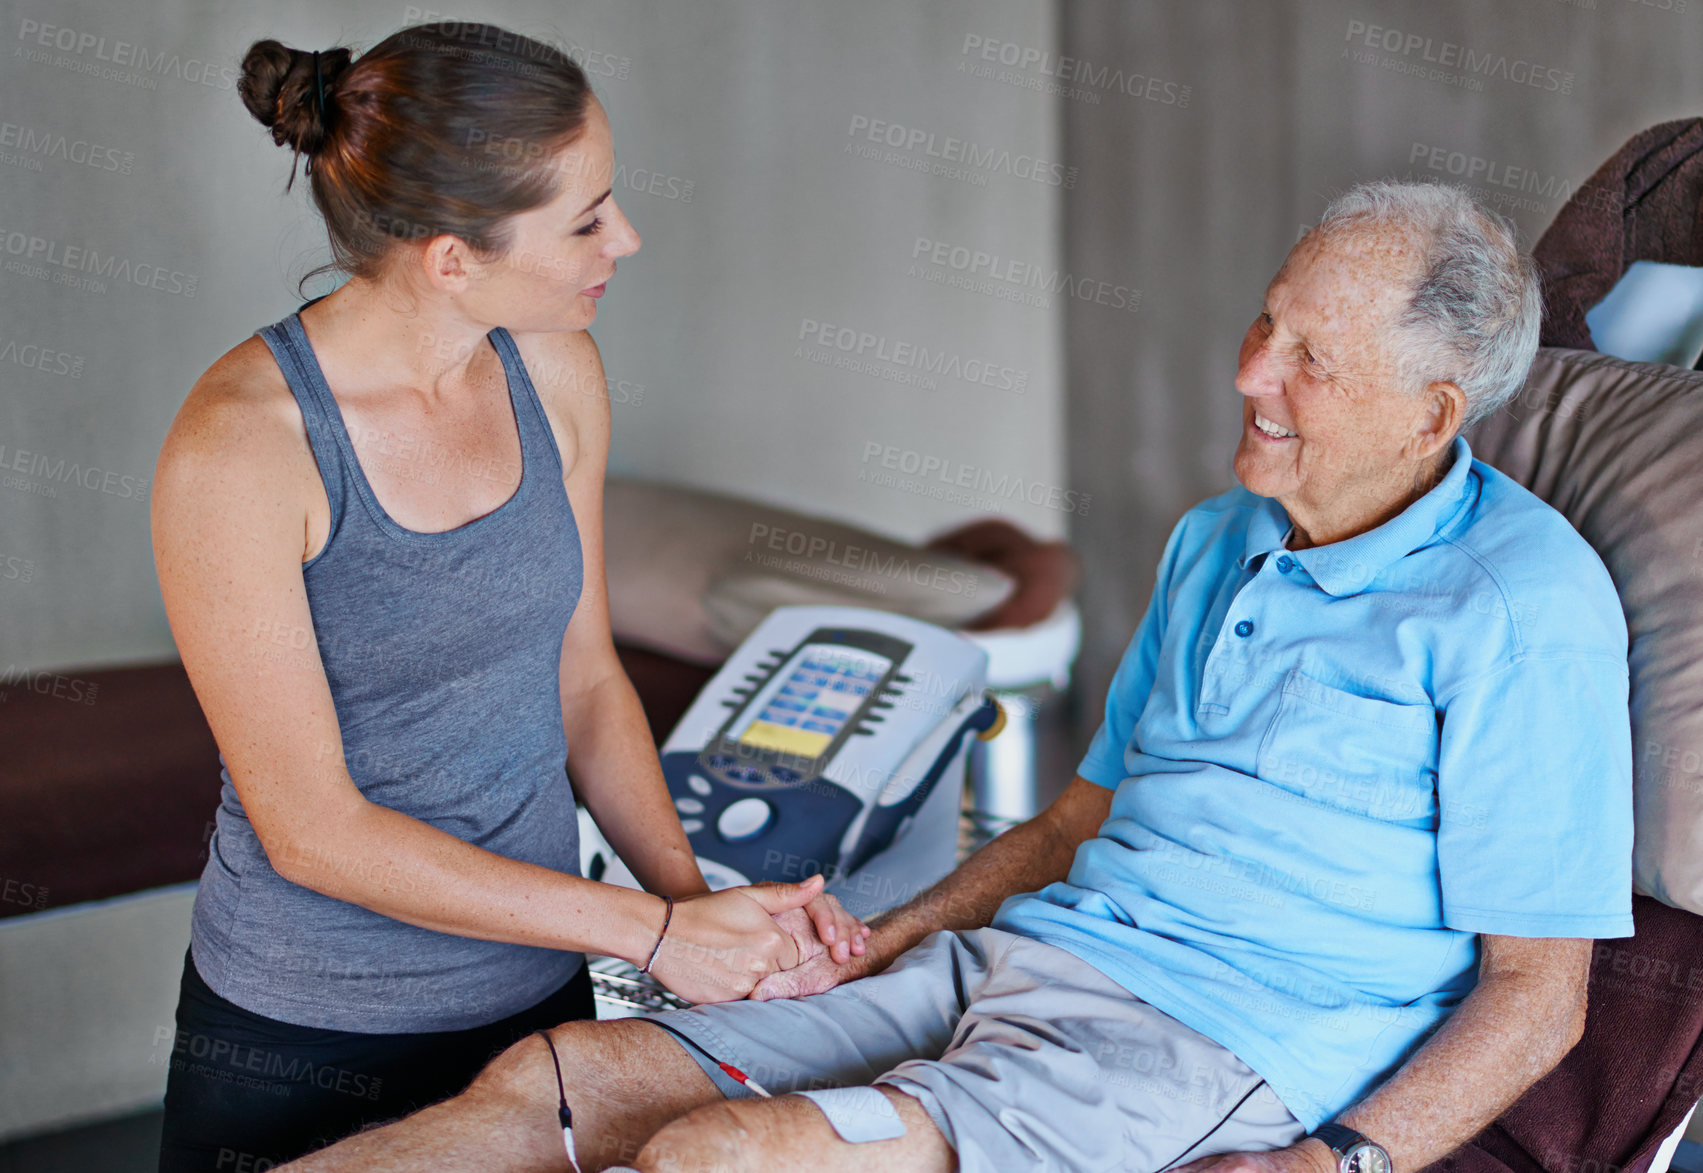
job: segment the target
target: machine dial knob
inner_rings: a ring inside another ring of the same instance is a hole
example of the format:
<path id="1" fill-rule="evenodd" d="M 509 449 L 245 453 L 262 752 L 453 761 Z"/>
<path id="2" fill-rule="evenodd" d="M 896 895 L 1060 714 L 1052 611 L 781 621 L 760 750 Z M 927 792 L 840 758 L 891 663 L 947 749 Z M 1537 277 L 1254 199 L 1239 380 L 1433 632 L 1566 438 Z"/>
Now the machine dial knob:
<path id="1" fill-rule="evenodd" d="M 736 841 L 748 839 L 762 832 L 772 820 L 773 808 L 766 800 L 756 797 L 746 797 L 729 804 L 721 813 L 717 820 L 716 827 L 721 836 L 728 841 Z"/>

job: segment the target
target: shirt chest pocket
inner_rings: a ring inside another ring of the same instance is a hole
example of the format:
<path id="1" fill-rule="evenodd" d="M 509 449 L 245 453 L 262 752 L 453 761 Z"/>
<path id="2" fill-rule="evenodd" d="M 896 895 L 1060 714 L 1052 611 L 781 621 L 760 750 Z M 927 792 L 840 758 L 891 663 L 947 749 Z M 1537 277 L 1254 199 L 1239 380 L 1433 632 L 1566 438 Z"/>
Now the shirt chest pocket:
<path id="1" fill-rule="evenodd" d="M 1435 790 L 1439 735 L 1434 709 L 1428 704 L 1412 704 L 1365 696 L 1321 682 L 1296 670 L 1284 677 L 1279 703 L 1259 747 L 1256 768 L 1260 779 L 1313 801 L 1383 821 L 1423 826 L 1433 823 L 1436 812 Z"/>

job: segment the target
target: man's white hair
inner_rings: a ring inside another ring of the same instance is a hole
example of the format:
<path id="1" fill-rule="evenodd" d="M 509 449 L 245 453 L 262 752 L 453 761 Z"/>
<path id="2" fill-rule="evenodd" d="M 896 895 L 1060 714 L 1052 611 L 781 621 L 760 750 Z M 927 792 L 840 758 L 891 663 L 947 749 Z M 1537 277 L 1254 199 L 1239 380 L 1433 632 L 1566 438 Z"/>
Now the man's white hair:
<path id="1" fill-rule="evenodd" d="M 1392 226 L 1414 231 L 1422 248 L 1418 277 L 1397 320 L 1398 336 L 1387 347 L 1406 389 L 1415 392 L 1434 381 L 1453 381 L 1466 396 L 1463 429 L 1502 406 L 1520 392 L 1537 349 L 1542 308 L 1538 271 L 1532 258 L 1519 248 L 1512 223 L 1457 186 L 1422 182 L 1373 181 L 1357 184 L 1329 204 L 1315 232 L 1326 240 L 1337 234 Z"/>

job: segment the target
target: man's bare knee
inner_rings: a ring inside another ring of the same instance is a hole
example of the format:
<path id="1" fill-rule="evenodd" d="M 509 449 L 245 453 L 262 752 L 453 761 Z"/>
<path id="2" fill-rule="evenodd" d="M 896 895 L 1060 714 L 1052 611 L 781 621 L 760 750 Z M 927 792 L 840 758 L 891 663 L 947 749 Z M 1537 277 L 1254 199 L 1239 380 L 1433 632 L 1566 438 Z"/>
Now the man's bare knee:
<path id="1" fill-rule="evenodd" d="M 576 1144 L 585 1167 L 631 1163 L 654 1132 L 693 1108 L 723 1098 L 708 1077 L 671 1037 L 639 1019 L 570 1022 L 549 1030 L 560 1065 L 562 1090 L 573 1113 Z M 499 1115 L 554 1125 L 558 1103 L 557 1068 L 543 1039 L 534 1034 L 522 1039 L 490 1062 L 464 1094 L 470 1106 L 477 1106 L 488 1119 L 494 1109 Z"/>
<path id="2" fill-rule="evenodd" d="M 749 1132 L 740 1119 L 740 1108 L 728 1101 L 701 1106 L 667 1124 L 654 1134 L 638 1154 L 635 1166 L 645 1173 L 732 1173 L 742 1167 L 742 1148 L 747 1162 L 751 1155 L 748 1144 Z"/>
<path id="3" fill-rule="evenodd" d="M 555 1066 L 544 1040 L 535 1033 L 518 1041 L 491 1060 L 474 1079 L 464 1094 L 483 1098 L 520 1100 L 526 1102 L 548 1103 L 553 1110 L 558 1098 Z M 594 1022 L 569 1022 L 551 1029 L 549 1033 L 560 1061 L 564 1084 L 571 1096 L 577 1090 L 575 1078 L 588 1067 L 586 1029 L 599 1026 Z"/>

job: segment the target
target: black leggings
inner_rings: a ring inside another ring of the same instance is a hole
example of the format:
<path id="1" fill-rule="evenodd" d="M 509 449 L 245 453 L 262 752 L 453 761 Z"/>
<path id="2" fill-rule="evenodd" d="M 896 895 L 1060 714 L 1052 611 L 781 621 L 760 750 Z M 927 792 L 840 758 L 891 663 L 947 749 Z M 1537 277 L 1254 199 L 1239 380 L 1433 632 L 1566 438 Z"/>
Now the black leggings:
<path id="1" fill-rule="evenodd" d="M 567 1021 L 595 1017 L 590 974 L 584 966 L 562 987 L 532 1007 L 490 1025 L 458 1031 L 403 1034 L 370 1034 L 311 1028 L 280 1022 L 246 1010 L 219 996 L 205 984 L 186 951 L 167 1086 L 160 1163 L 160 1173 L 260 1173 L 378 1123 L 394 1119 L 461 1092 L 489 1059 L 529 1033 Z"/>

